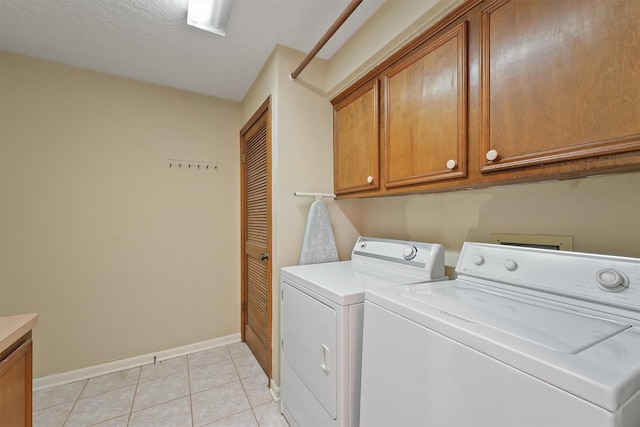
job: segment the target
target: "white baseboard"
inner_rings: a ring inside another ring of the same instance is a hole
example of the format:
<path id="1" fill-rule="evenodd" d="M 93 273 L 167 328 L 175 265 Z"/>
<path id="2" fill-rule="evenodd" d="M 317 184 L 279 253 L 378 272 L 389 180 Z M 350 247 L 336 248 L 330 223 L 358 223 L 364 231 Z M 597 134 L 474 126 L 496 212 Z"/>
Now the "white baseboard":
<path id="1" fill-rule="evenodd" d="M 212 348 L 239 342 L 241 337 L 239 333 L 175 348 L 105 363 L 76 370 L 34 379 L 33 382 L 33 390 L 35 391 L 78 381 L 90 378 L 137 367 L 156 362 L 210 349 Z"/>
<path id="2" fill-rule="evenodd" d="M 273 379 L 270 379 L 270 390 L 269 390 L 273 398 L 276 402 L 280 400 L 280 390 L 279 386 L 275 383 Z"/>

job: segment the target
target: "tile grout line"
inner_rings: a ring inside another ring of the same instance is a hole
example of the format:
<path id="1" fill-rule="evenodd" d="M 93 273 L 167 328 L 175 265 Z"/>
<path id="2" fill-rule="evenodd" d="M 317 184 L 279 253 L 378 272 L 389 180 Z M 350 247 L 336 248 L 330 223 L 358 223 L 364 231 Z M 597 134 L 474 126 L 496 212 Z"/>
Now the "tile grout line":
<path id="1" fill-rule="evenodd" d="M 188 393 L 189 400 L 189 404 L 191 416 L 191 426 L 194 427 L 195 425 L 192 397 L 191 380 L 191 369 L 189 361 L 189 355 L 186 356 L 187 366 L 188 385 L 189 391 L 189 395 Z"/>
<path id="2" fill-rule="evenodd" d="M 64 427 L 67 423 L 77 404 L 80 399 L 80 397 L 84 391 L 88 384 L 89 380 L 85 380 L 85 384 L 83 385 L 82 389 L 75 400 L 72 407 L 64 421 L 62 425 L 62 427 Z"/>
<path id="3" fill-rule="evenodd" d="M 133 409 L 139 386 L 142 372 L 142 366 L 140 366 L 139 369 L 138 378 L 136 382 L 133 399 L 132 398 L 131 406 L 127 420 L 127 426 L 130 424 L 133 411 Z"/>

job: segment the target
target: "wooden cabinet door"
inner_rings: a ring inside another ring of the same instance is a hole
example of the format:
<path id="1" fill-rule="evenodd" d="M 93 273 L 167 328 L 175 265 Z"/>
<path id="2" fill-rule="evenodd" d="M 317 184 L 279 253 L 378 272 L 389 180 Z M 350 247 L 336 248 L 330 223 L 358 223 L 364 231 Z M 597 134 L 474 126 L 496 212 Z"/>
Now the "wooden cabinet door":
<path id="1" fill-rule="evenodd" d="M 481 171 L 486 172 L 640 150 L 640 0 L 559 1 L 499 0 L 491 3 L 481 11 L 481 154 L 495 160 L 481 159 Z"/>
<path id="2" fill-rule="evenodd" d="M 379 188 L 379 86 L 378 79 L 373 79 L 342 99 L 334 102 L 334 190 L 336 194 L 352 193 L 362 191 L 375 190 Z"/>
<path id="3" fill-rule="evenodd" d="M 32 343 L 30 331 L 25 340 L 14 350 L 0 361 L 0 426 L 4 427 L 17 426 L 32 426 Z"/>
<path id="4" fill-rule="evenodd" d="M 420 48 L 383 73 L 384 109 L 383 133 L 385 156 L 385 187 L 389 188 L 423 183 L 466 176 L 467 172 L 467 21 L 427 42 Z"/>

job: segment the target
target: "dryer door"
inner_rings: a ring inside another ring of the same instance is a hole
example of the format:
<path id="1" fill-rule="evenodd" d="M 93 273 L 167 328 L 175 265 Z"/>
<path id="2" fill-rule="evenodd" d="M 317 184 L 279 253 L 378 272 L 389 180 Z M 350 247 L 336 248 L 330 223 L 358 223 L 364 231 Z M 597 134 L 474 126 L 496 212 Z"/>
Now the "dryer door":
<path id="1" fill-rule="evenodd" d="M 333 308 L 293 287 L 284 281 L 282 287 L 282 356 L 330 415 L 336 419 L 337 394 L 336 355 L 338 350 L 337 345 L 337 313 Z"/>

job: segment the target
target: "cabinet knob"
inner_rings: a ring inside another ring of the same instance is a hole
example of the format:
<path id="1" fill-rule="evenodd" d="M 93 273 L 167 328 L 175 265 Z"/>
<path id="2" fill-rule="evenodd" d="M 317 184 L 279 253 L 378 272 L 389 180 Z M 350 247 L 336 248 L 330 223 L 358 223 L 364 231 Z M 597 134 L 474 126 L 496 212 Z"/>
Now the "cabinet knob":
<path id="1" fill-rule="evenodd" d="M 372 183 L 374 179 L 373 176 L 368 176 L 367 178 L 367 182 L 370 183 Z"/>
<path id="2" fill-rule="evenodd" d="M 498 153 L 497 151 L 492 149 L 487 152 L 486 155 L 487 160 L 492 161 L 496 160 L 498 157 Z"/>
<path id="3" fill-rule="evenodd" d="M 446 165 L 447 169 L 452 170 L 457 166 L 457 164 L 455 160 L 451 159 L 447 161 Z"/>

